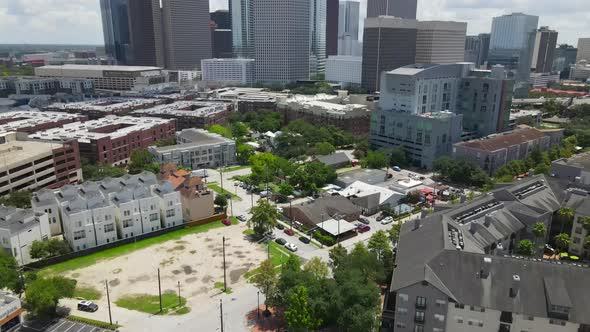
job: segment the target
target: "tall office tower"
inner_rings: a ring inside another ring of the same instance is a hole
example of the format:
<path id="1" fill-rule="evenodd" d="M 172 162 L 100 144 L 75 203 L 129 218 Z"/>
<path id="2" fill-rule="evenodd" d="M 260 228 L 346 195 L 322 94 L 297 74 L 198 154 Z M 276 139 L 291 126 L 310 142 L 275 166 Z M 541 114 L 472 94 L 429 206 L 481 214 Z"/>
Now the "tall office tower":
<path id="1" fill-rule="evenodd" d="M 373 17 L 365 19 L 364 25 L 363 42 L 362 67 L 362 75 L 361 84 L 363 88 L 370 92 L 379 90 L 380 79 L 381 73 L 414 63 L 416 55 L 417 21 L 387 16 Z"/>
<path id="2" fill-rule="evenodd" d="M 416 19 L 417 7 L 417 0 L 367 0 L 367 17 L 389 16 L 393 16 L 406 19 Z"/>
<path id="3" fill-rule="evenodd" d="M 477 63 L 480 51 L 480 40 L 479 36 L 467 36 L 465 42 L 465 48 L 464 61 L 467 62 L 472 62 L 476 64 L 477 66 Z"/>
<path id="4" fill-rule="evenodd" d="M 254 58 L 254 47 L 253 4 L 254 0 L 229 0 L 230 6 L 230 12 L 232 28 L 232 45 L 234 57 L 241 58 Z"/>
<path id="5" fill-rule="evenodd" d="M 583 60 L 590 62 L 590 38 L 579 38 L 578 40 L 577 55 L 576 62 Z"/>
<path id="6" fill-rule="evenodd" d="M 415 63 L 434 64 L 443 64 L 461 62 L 464 60 L 464 54 L 467 23 L 462 22 L 440 21 L 418 21 L 417 29 L 416 50 L 416 54 Z"/>
<path id="7" fill-rule="evenodd" d="M 488 33 L 482 33 L 478 35 L 478 36 L 480 40 L 480 53 L 479 51 L 477 62 L 476 61 L 477 66 L 483 66 L 487 64 L 489 51 L 490 41 L 490 37 L 492 36 Z"/>
<path id="8" fill-rule="evenodd" d="M 211 58 L 212 54 L 211 35 L 209 24 L 209 0 L 163 0 L 162 5 L 163 19 L 163 23 L 165 35 L 166 57 L 166 68 L 173 70 L 199 70 L 201 65 L 201 60 Z"/>
<path id="9" fill-rule="evenodd" d="M 341 55 L 352 56 L 359 52 L 354 48 L 360 48 L 360 44 L 358 39 L 359 33 L 359 18 L 360 2 L 348 0 L 340 2 L 339 6 L 338 39 L 338 54 Z"/>
<path id="10" fill-rule="evenodd" d="M 164 66 L 164 54 L 160 7 L 159 0 L 100 0 L 106 54 L 119 64 L 130 65 L 159 66 Z"/>
<path id="11" fill-rule="evenodd" d="M 337 55 L 338 49 L 339 23 L 339 0 L 327 0 L 326 17 L 326 57 L 332 55 Z"/>
<path id="12" fill-rule="evenodd" d="M 564 79 L 569 77 L 569 72 L 570 66 L 576 63 L 577 52 L 577 48 L 567 44 L 563 44 L 556 48 L 552 70 L 560 72 L 560 78 Z"/>
<path id="13" fill-rule="evenodd" d="M 231 29 L 231 23 L 230 14 L 228 10 L 218 10 L 210 13 L 210 20 L 214 22 L 215 22 L 217 30 L 218 29 Z"/>
<path id="14" fill-rule="evenodd" d="M 326 17 L 327 10 L 326 6 L 327 4 L 326 0 L 311 0 L 310 17 L 310 26 L 309 31 L 311 40 L 310 49 L 310 75 L 314 75 L 325 72 L 326 44 L 326 23 L 327 15 Z"/>
<path id="15" fill-rule="evenodd" d="M 311 35 L 310 28 L 311 8 L 312 4 L 310 0 L 253 0 L 253 38 L 255 66 L 255 80 L 265 82 L 288 82 L 305 79 L 309 79 Z M 235 26 L 236 16 L 232 17 Z M 236 9 L 232 7 L 232 11 L 236 13 Z"/>
<path id="16" fill-rule="evenodd" d="M 212 58 L 230 58 L 233 56 L 232 51 L 232 36 L 230 15 L 228 10 L 219 10 L 210 13 L 210 18 L 212 53 Z"/>
<path id="17" fill-rule="evenodd" d="M 509 71 L 509 78 L 515 79 L 515 97 L 525 97 L 528 93 L 528 89 L 532 55 L 538 22 L 538 16 L 527 15 L 522 13 L 514 13 L 493 18 L 489 53 L 488 60 L 488 65 L 501 64 Z"/>
<path id="18" fill-rule="evenodd" d="M 558 32 L 550 29 L 545 26 L 537 30 L 535 38 L 535 42 L 532 57 L 531 69 L 538 73 L 546 73 L 551 72 L 552 68 L 555 51 L 557 43 Z"/>

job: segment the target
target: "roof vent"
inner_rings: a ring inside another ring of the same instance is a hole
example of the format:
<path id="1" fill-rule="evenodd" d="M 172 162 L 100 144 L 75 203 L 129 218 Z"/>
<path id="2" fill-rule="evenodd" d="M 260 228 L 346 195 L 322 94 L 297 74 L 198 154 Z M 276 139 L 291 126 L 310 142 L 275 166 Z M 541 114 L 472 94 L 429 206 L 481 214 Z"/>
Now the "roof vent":
<path id="1" fill-rule="evenodd" d="M 513 298 L 517 296 L 520 288 L 520 283 L 521 279 L 519 275 L 513 275 L 512 280 L 512 287 L 510 288 L 510 292 L 509 296 Z"/>

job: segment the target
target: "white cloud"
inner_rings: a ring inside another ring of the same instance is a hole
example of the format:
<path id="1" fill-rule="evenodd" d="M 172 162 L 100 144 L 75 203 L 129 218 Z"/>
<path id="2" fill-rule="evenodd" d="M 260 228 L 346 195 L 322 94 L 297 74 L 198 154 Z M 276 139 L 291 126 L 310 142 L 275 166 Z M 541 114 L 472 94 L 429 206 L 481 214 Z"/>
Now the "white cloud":
<path id="1" fill-rule="evenodd" d="M 0 0 L 0 43 L 52 43 L 75 44 L 99 44 L 103 42 L 101 20 L 99 8 L 99 0 Z M 540 16 L 539 25 L 548 25 L 560 32 L 559 41 L 576 45 L 577 38 L 590 35 L 590 8 L 587 0 L 564 0 L 560 1 L 550 0 L 419 0 L 418 19 L 454 20 L 468 22 L 468 34 L 474 34 L 490 31 L 492 17 L 511 12 L 521 12 Z M 210 0 L 210 10 L 227 9 L 227 0 Z M 365 17 L 366 7 L 366 0 L 361 0 L 361 17 Z"/>

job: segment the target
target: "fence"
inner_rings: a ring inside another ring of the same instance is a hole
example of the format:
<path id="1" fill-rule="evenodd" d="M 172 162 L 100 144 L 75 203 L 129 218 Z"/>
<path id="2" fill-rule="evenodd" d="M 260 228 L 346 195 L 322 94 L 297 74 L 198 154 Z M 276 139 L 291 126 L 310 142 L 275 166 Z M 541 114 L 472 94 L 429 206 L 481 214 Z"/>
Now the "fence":
<path id="1" fill-rule="evenodd" d="M 86 249 L 59 256 L 52 257 L 27 264 L 22 267 L 25 269 L 39 269 L 48 266 L 67 261 L 68 260 L 93 254 L 102 251 L 124 245 L 151 238 L 160 236 L 164 234 L 182 229 L 188 227 L 193 227 L 198 226 L 222 219 L 227 218 L 226 213 L 215 215 L 199 220 L 186 223 L 162 229 L 130 238 L 118 240 L 117 241 Z"/>

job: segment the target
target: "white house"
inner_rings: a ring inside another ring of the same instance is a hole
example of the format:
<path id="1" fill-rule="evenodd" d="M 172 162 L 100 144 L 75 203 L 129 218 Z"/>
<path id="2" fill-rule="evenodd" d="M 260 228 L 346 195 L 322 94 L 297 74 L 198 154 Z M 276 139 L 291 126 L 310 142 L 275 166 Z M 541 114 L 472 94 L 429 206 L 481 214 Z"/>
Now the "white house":
<path id="1" fill-rule="evenodd" d="M 29 209 L 19 209 L 12 207 L 0 206 L 0 245 L 6 252 L 10 252 L 21 265 L 27 264 L 33 261 L 30 257 L 30 248 L 33 242 L 47 240 L 50 235 L 50 230 L 47 213 L 36 213 Z"/>
<path id="2" fill-rule="evenodd" d="M 355 181 L 347 187 L 339 192 L 337 193 L 340 195 L 347 198 L 356 205 L 362 208 L 364 215 L 371 215 L 377 213 L 382 206 L 394 207 L 398 205 L 398 201 L 406 195 L 383 187 L 373 185 L 360 181 Z"/>

